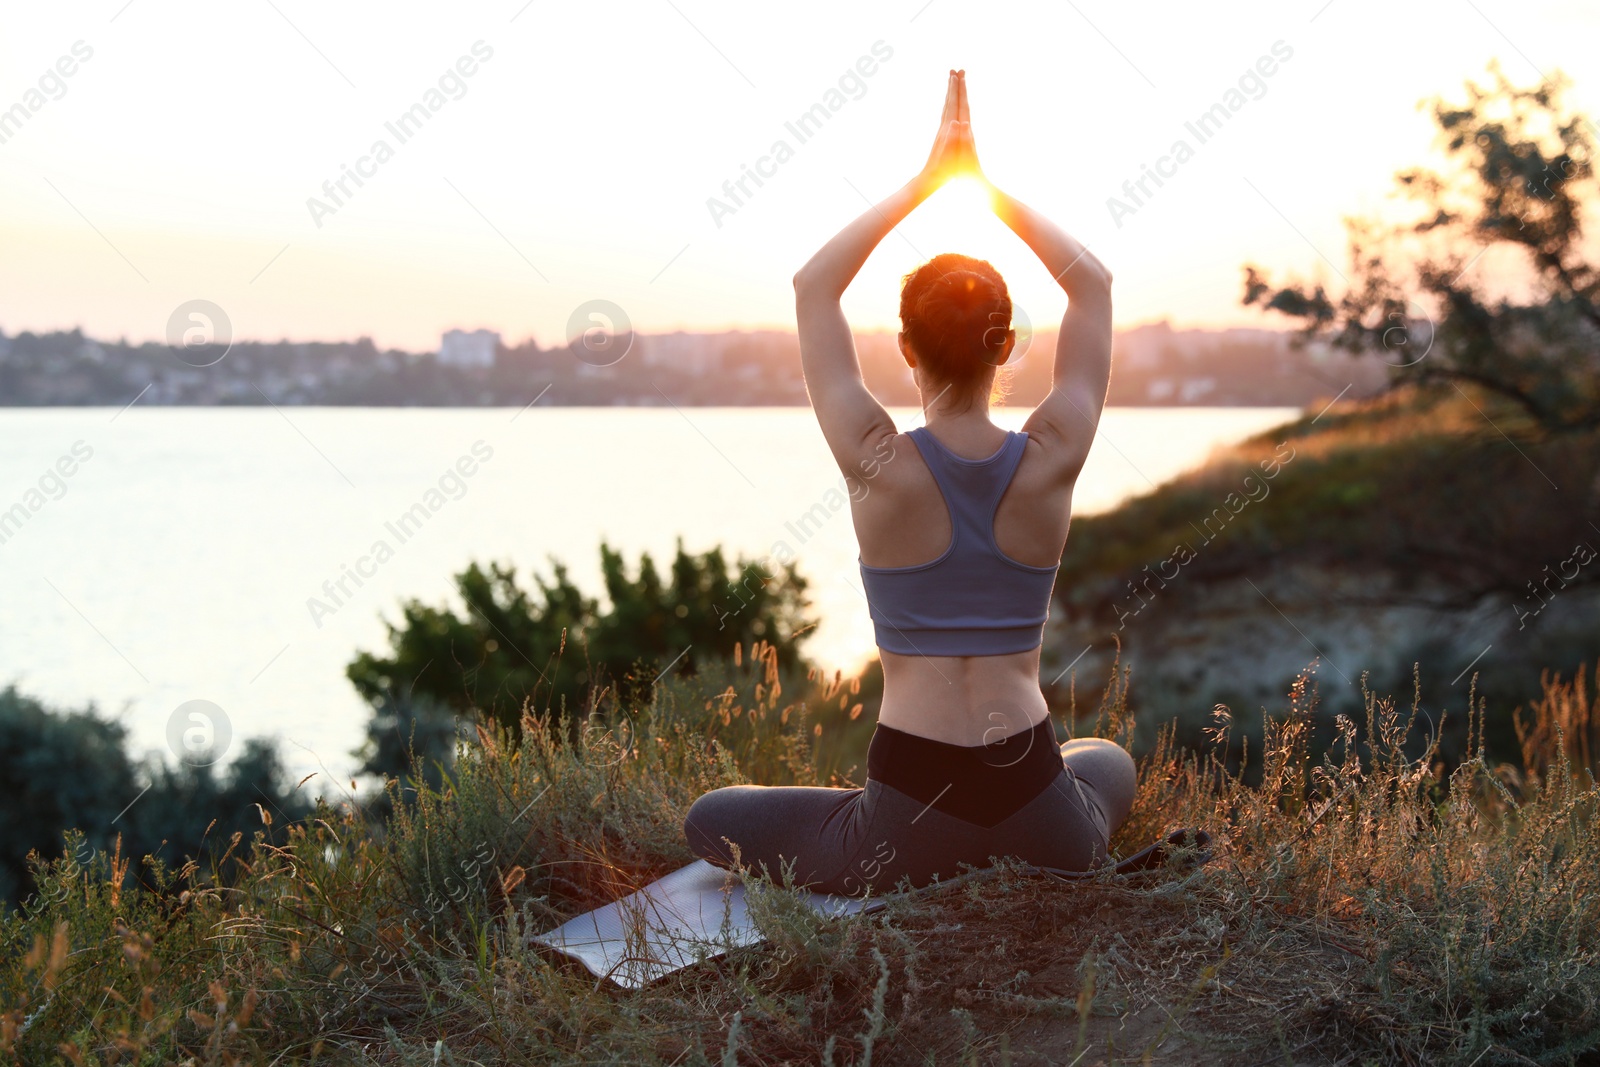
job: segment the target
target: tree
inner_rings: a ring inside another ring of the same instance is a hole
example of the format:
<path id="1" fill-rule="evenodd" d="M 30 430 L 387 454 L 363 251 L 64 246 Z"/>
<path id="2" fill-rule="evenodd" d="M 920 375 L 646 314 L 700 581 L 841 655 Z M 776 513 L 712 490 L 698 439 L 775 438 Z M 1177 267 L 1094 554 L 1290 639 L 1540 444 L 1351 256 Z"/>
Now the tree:
<path id="1" fill-rule="evenodd" d="M 1246 266 L 1244 301 L 1303 320 L 1303 336 L 1325 339 L 1349 351 L 1381 354 L 1401 381 L 1471 383 L 1514 402 L 1546 432 L 1562 433 L 1600 427 L 1600 273 L 1583 248 L 1583 211 L 1595 194 L 1593 122 L 1567 108 L 1561 97 L 1569 82 L 1559 76 L 1525 88 L 1515 86 L 1492 64 L 1493 85 L 1466 84 L 1466 102 L 1430 101 L 1446 170 L 1414 168 L 1395 175 L 1401 191 L 1417 210 L 1404 222 L 1350 221 L 1351 278 L 1344 294 L 1334 299 L 1321 284 L 1274 287 L 1256 266 Z M 1485 265 L 1504 265 L 1504 259 L 1518 265 L 1522 290 L 1490 294 Z"/>
<path id="2" fill-rule="evenodd" d="M 412 693 L 384 694 L 368 723 L 364 743 L 354 754 L 361 762 L 358 772 L 398 781 L 404 796 L 407 791 L 413 794 L 420 784 L 439 792 L 454 769 L 458 743 L 469 726 L 454 710 L 431 696 Z M 394 810 L 395 793 L 387 789 L 366 804 L 367 817 L 375 823 L 386 822 Z"/>
<path id="3" fill-rule="evenodd" d="M 9 687 L 0 692 L 0 900 L 21 901 L 33 887 L 26 857 L 34 851 L 47 858 L 61 855 L 64 831 L 82 830 L 84 847 L 91 852 L 113 850 L 120 838 L 121 856 L 136 861 L 153 854 L 170 866 L 225 849 L 235 831 L 249 836 L 266 825 L 261 811 L 269 813 L 274 836 L 309 813 L 310 805 L 288 781 L 276 746 L 257 737 L 245 741 L 243 752 L 222 769 L 211 765 L 167 764 L 155 759 L 141 767 L 126 753 L 127 729 L 93 710 L 59 712 Z"/>
<path id="4" fill-rule="evenodd" d="M 812 624 L 804 617 L 806 583 L 790 563 L 772 567 L 740 557 L 731 573 L 720 547 L 697 556 L 686 554 L 680 539 L 667 584 L 648 553 L 642 553 L 637 577 L 630 576 L 622 556 L 602 542 L 601 563 L 610 608 L 606 611 L 572 584 L 562 563 L 552 560 L 553 581 L 534 576 L 535 590 L 524 589 L 508 564 L 471 565 L 454 579 L 464 611 L 406 600 L 399 624 L 387 624 L 389 649 L 386 654 L 360 653 L 348 667 L 347 677 L 376 710 L 396 700 L 432 699 L 466 716 L 481 715 L 516 734 L 524 709 L 559 720 L 572 719 L 586 710 L 607 687 L 625 704 L 647 698 L 656 677 L 665 670 L 691 675 L 701 661 L 731 657 L 734 645 L 762 638 L 776 646 L 782 667 L 801 664 L 800 646 Z"/>
<path id="5" fill-rule="evenodd" d="M 150 787 L 123 818 L 132 824 L 123 849 L 125 855 L 154 856 L 173 867 L 190 858 L 215 857 L 226 851 L 234 833 L 242 833 L 246 841 L 258 830 L 266 830 L 269 839 L 281 841 L 288 824 L 307 818 L 313 805 L 290 780 L 277 745 L 267 739 L 254 737 L 244 740 L 243 750 L 223 767 L 216 764 L 197 765 L 153 760 L 144 769 Z"/>
<path id="6" fill-rule="evenodd" d="M 10 686 L 0 693 L 0 826 L 0 899 L 19 900 L 31 883 L 26 858 L 31 850 L 49 856 L 60 855 L 63 830 L 74 828 L 84 830 L 86 845 L 93 850 L 109 848 L 117 832 L 127 827 L 118 823 L 119 813 L 140 794 L 135 769 L 125 751 L 126 729 L 120 723 L 100 717 L 93 709 L 59 714 Z"/>

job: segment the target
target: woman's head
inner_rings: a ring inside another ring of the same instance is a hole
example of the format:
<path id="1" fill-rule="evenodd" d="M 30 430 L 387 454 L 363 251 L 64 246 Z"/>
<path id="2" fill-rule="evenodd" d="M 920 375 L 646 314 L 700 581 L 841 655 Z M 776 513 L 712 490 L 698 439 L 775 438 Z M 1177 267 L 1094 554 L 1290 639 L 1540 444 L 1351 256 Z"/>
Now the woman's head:
<path id="1" fill-rule="evenodd" d="M 1005 282 L 989 262 L 949 252 L 935 257 L 904 278 L 900 304 L 902 349 L 920 370 L 924 387 L 931 385 L 943 392 L 959 411 L 969 407 L 990 389 L 996 369 L 1009 357 L 1015 337 L 1011 327 L 1012 305 Z"/>

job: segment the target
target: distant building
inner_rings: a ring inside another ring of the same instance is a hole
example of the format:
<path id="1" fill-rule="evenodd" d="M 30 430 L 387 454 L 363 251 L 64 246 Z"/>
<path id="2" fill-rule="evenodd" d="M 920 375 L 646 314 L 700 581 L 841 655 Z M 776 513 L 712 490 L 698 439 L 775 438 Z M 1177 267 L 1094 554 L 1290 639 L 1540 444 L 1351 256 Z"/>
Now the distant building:
<path id="1" fill-rule="evenodd" d="M 496 350 L 501 340 L 499 333 L 483 329 L 473 331 L 451 330 L 443 333 L 437 361 L 443 365 L 468 368 L 488 368 L 494 366 Z"/>
<path id="2" fill-rule="evenodd" d="M 673 333 L 642 336 L 638 338 L 641 361 L 646 366 L 667 366 L 690 374 L 701 375 L 721 369 L 723 348 L 727 342 L 728 334 L 702 334 L 677 331 Z"/>
<path id="3" fill-rule="evenodd" d="M 1158 368 L 1176 347 L 1174 332 L 1169 322 L 1163 320 L 1155 323 L 1141 325 L 1116 332 L 1114 341 L 1115 363 L 1130 370 L 1152 370 Z"/>

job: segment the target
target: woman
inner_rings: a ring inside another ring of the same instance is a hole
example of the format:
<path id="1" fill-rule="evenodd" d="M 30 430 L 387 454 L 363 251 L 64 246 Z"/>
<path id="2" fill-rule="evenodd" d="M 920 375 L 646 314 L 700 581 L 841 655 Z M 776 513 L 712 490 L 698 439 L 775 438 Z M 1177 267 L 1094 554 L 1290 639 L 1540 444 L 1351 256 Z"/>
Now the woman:
<path id="1" fill-rule="evenodd" d="M 1039 679 L 1041 642 L 1053 583 L 1068 531 L 1072 490 L 1095 435 L 1109 380 L 1111 337 L 1110 273 L 1084 246 L 1011 197 L 989 186 L 997 214 L 1035 253 L 1066 292 L 1070 305 L 1061 323 L 1052 390 L 1017 433 L 992 424 L 987 409 L 996 371 L 1012 354 L 1011 304 L 1004 281 L 988 263 L 956 255 L 940 255 L 906 277 L 901 297 L 901 349 L 921 394 L 927 424 L 901 434 L 864 385 L 840 296 L 881 239 L 946 180 L 960 175 L 984 180 L 975 155 L 963 72 L 951 72 L 940 130 L 927 163 L 915 178 L 831 239 L 795 276 L 798 327 L 806 385 L 827 443 L 848 479 L 870 479 L 870 492 L 851 492 L 863 582 L 884 671 L 884 693 L 863 789 L 739 786 L 714 790 L 694 803 L 684 827 L 692 850 L 719 866 L 743 865 L 829 893 L 891 888 L 904 877 L 917 886 L 1007 854 L 1040 866 L 1084 872 L 1104 864 L 1110 836 L 1129 813 L 1135 790 L 1135 766 L 1129 754 L 1108 740 L 1082 739 L 1057 746 Z"/>

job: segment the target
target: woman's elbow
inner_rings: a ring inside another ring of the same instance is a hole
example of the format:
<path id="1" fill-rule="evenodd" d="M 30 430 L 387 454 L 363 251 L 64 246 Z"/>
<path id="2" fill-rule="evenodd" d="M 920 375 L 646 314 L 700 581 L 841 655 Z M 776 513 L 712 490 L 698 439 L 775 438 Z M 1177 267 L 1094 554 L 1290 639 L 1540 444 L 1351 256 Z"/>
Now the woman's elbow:
<path id="1" fill-rule="evenodd" d="M 817 292 L 821 288 L 815 267 L 809 262 L 797 271 L 793 277 L 793 284 L 797 298 Z"/>
<path id="2" fill-rule="evenodd" d="M 1102 304 L 1109 305 L 1112 298 L 1112 276 L 1110 271 L 1097 261 L 1085 277 L 1078 282 L 1077 296 L 1083 299 Z"/>
<path id="3" fill-rule="evenodd" d="M 793 282 L 797 304 L 829 298 L 838 299 L 839 293 L 823 278 L 819 277 L 814 268 L 809 263 L 794 275 Z"/>
<path id="4" fill-rule="evenodd" d="M 1106 266 L 1090 253 L 1085 252 L 1060 276 L 1059 281 L 1070 297 L 1074 296 L 1093 297 L 1097 295 L 1109 297 L 1112 283 L 1112 274 Z"/>

